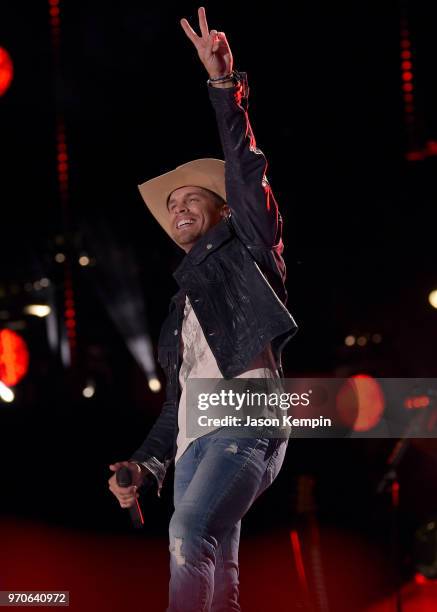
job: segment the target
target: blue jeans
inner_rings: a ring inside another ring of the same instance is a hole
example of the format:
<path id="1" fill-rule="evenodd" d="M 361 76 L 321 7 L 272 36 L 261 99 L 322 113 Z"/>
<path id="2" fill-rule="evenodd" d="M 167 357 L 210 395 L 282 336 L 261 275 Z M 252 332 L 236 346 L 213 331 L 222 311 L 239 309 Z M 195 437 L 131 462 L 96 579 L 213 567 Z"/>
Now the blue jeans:
<path id="1" fill-rule="evenodd" d="M 170 567 L 169 606 L 166 612 L 237 612 L 241 610 L 239 603 L 238 556 L 241 520 L 254 501 L 275 479 L 282 465 L 288 441 L 256 438 L 221 437 L 216 431 L 194 440 L 178 461 L 175 470 L 174 499 L 175 510 L 170 523 Z"/>

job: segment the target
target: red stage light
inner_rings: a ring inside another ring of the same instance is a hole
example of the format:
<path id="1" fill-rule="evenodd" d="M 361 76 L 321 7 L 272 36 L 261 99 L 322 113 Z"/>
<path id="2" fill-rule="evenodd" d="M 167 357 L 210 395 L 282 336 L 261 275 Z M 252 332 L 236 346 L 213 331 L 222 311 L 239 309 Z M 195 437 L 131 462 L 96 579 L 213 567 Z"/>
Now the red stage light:
<path id="1" fill-rule="evenodd" d="M 422 585 L 427 583 L 428 581 L 428 579 L 426 577 L 419 573 L 416 573 L 414 579 L 416 583 Z"/>
<path id="2" fill-rule="evenodd" d="M 412 72 L 408 71 L 407 71 L 402 74 L 402 79 L 405 81 L 411 81 L 413 78 L 413 76 Z"/>
<path id="3" fill-rule="evenodd" d="M 385 401 L 384 394 L 378 381 L 372 377 L 364 374 L 361 374 L 350 377 L 344 384 L 339 391 L 337 398 L 337 411 L 341 422 L 356 431 L 368 431 L 377 425 L 380 421 L 385 409 Z"/>
<path id="4" fill-rule="evenodd" d="M 23 338 L 16 333 L 8 329 L 0 330 L 0 379 L 6 386 L 14 386 L 25 376 L 28 371 L 29 363 L 29 352 L 26 344 Z"/>
<path id="5" fill-rule="evenodd" d="M 404 401 L 405 408 L 410 409 L 419 409 L 428 407 L 430 404 L 430 398 L 426 395 L 421 395 L 419 396 L 407 397 Z"/>
<path id="6" fill-rule="evenodd" d="M 13 65 L 12 60 L 10 56 L 6 50 L 0 47 L 0 96 L 4 94 L 8 89 L 12 81 L 13 77 Z"/>

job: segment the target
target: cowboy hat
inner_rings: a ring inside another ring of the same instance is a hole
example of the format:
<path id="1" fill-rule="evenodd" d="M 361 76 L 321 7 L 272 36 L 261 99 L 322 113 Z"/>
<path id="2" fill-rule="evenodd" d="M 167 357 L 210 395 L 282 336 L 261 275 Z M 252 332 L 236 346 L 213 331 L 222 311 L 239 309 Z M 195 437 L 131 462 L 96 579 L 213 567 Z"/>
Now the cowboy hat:
<path id="1" fill-rule="evenodd" d="M 149 180 L 138 186 L 141 195 L 147 207 L 169 236 L 173 239 L 170 229 L 170 216 L 167 207 L 168 198 L 175 189 L 189 185 L 205 188 L 217 194 L 226 200 L 225 185 L 225 161 L 212 158 L 201 158 L 184 164 L 171 171 Z"/>

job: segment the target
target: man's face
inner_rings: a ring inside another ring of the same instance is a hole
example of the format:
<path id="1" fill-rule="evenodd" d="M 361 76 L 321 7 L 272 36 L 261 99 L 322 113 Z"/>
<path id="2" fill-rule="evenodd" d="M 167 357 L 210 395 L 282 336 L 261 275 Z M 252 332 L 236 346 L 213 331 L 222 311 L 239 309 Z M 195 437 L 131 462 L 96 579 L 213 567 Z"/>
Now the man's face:
<path id="1" fill-rule="evenodd" d="M 200 237 L 204 235 L 207 231 L 221 220 L 228 209 L 226 206 L 220 206 L 214 196 L 208 191 L 200 187 L 194 186 L 184 186 L 173 191 L 170 196 L 168 202 L 168 209 L 170 217 L 170 223 L 171 235 L 179 246 L 188 252 Z"/>

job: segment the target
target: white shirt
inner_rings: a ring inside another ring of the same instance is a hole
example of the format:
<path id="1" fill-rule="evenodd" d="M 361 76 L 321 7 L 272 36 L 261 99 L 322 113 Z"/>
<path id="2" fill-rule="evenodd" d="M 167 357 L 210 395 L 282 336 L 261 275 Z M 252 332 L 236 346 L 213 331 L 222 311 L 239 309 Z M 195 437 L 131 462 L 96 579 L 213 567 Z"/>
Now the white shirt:
<path id="1" fill-rule="evenodd" d="M 178 428 L 176 462 L 195 438 L 188 438 L 186 434 L 186 380 L 194 378 L 202 378 L 223 379 L 215 358 L 205 338 L 203 331 L 187 296 L 185 301 L 184 316 L 182 327 L 183 359 L 179 374 L 179 380 L 181 391 L 178 413 Z M 247 370 L 235 378 L 275 378 L 279 376 L 271 348 L 270 342 L 262 353 L 252 361 Z M 205 432 L 205 434 L 216 428 L 209 427 Z"/>

